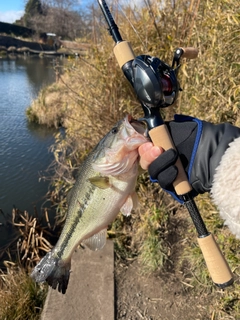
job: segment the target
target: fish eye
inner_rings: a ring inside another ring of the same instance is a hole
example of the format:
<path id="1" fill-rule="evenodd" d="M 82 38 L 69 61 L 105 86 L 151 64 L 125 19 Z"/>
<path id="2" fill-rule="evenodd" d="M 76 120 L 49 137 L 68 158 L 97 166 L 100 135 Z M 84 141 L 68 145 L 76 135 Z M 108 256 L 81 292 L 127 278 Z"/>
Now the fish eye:
<path id="1" fill-rule="evenodd" d="M 113 127 L 115 128 L 112 128 L 111 132 L 112 134 L 116 134 L 118 131 L 118 127 Z"/>

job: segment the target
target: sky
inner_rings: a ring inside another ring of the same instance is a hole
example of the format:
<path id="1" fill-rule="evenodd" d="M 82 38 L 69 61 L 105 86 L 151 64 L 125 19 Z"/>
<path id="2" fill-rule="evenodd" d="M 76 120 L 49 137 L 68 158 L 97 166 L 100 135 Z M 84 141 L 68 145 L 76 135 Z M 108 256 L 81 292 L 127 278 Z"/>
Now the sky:
<path id="1" fill-rule="evenodd" d="M 12 23 L 23 16 L 24 12 L 24 8 L 25 6 L 26 0 L 0 0 L 0 22 L 5 22 Z M 129 3 L 133 4 L 138 5 L 143 1 L 141 0 L 130 0 L 132 1 L 125 0 L 121 0 L 123 1 L 119 1 L 119 2 L 124 4 Z M 97 3 L 97 0 L 79 0 L 79 4 L 82 6 L 86 6 L 88 4 L 93 1 Z M 109 5 L 111 1 L 106 1 L 108 5 Z"/>
<path id="2" fill-rule="evenodd" d="M 14 22 L 22 16 L 24 12 L 25 2 L 25 0 L 0 0 L 0 22 L 5 22 L 12 23 Z M 81 0 L 79 1 L 83 6 L 85 2 L 86 5 L 87 4 L 91 1 L 87 0 Z"/>
<path id="3" fill-rule="evenodd" d="M 0 21 L 3 22 L 13 23 L 14 22 L 22 16 L 24 12 L 24 0 L 1 0 L 0 3 Z"/>

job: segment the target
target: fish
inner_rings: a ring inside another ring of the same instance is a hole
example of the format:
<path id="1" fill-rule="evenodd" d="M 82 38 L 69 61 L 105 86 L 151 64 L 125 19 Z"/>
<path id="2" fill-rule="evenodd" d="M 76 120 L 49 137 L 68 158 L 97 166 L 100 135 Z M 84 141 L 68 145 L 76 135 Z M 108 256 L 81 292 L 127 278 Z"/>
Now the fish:
<path id="1" fill-rule="evenodd" d="M 30 276 L 37 282 L 47 282 L 53 289 L 57 289 L 60 293 L 65 294 L 67 289 L 71 270 L 71 257 L 73 253 L 80 244 L 87 246 L 90 250 L 99 250 L 103 248 L 106 242 L 108 226 L 112 223 L 120 212 L 127 216 L 131 213 L 132 209 L 137 207 L 136 193 L 135 189 L 138 175 L 139 161 L 138 147 L 149 140 L 146 130 L 145 125 L 139 121 L 133 119 L 131 115 L 127 115 L 114 126 L 102 139 L 90 153 L 82 164 L 77 175 L 76 181 L 68 196 L 68 209 L 65 223 L 59 238 L 56 244 L 51 251 L 46 254 L 35 267 Z"/>

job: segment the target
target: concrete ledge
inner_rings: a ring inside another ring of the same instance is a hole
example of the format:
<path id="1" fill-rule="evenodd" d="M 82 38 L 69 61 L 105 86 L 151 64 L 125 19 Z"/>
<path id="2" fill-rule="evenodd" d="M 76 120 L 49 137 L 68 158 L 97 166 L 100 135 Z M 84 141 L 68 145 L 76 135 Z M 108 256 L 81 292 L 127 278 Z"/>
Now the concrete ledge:
<path id="1" fill-rule="evenodd" d="M 84 250 L 80 249 L 72 255 L 72 271 L 67 291 L 65 295 L 63 295 L 57 291 L 50 288 L 50 286 L 44 308 L 42 313 L 41 320 L 94 320 L 114 320 L 114 257 L 113 242 L 108 240 L 106 245 L 102 250 L 94 252 L 87 249 Z"/>

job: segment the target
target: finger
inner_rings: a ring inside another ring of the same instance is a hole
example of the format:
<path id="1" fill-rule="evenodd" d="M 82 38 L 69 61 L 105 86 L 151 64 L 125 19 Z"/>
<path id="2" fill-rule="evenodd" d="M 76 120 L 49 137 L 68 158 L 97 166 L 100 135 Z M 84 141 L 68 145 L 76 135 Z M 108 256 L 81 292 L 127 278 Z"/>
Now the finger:
<path id="1" fill-rule="evenodd" d="M 138 148 L 139 155 L 141 156 L 146 152 L 150 150 L 153 146 L 153 143 L 151 142 L 147 142 L 143 144 Z"/>
<path id="2" fill-rule="evenodd" d="M 163 149 L 156 146 L 154 146 L 149 149 L 148 149 L 144 152 L 140 158 L 140 163 L 141 167 L 145 170 L 147 170 L 149 165 L 163 152 Z"/>

